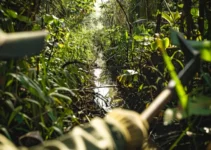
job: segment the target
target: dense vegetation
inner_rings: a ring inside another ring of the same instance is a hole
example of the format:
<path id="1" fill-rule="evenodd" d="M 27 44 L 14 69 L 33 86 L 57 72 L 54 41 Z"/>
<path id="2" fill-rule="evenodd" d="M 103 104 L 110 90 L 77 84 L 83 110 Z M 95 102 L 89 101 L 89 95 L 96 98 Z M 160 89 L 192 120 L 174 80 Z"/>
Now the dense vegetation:
<path id="1" fill-rule="evenodd" d="M 179 47 L 169 42 L 170 29 L 182 32 L 187 40 L 200 41 L 211 40 L 211 0 L 205 0 L 135 0 L 111 0 L 101 3 L 102 15 L 97 19 L 90 16 L 94 10 L 94 0 L 54 0 L 50 1 L 32 0 L 25 1 L 19 0 L 2 0 L 0 4 L 0 28 L 6 32 L 29 31 L 46 29 L 49 33 L 46 39 L 46 47 L 39 56 L 7 61 L 1 61 L 0 84 L 1 88 L 0 125 L 0 132 L 18 144 L 27 132 L 39 131 L 44 140 L 54 138 L 68 131 L 74 126 L 87 122 L 95 116 L 103 117 L 106 112 L 94 103 L 93 81 L 94 77 L 92 71 L 98 51 L 102 52 L 108 70 L 112 75 L 112 79 L 117 82 L 120 95 L 124 100 L 125 108 L 142 112 L 167 85 L 173 74 L 169 69 L 170 62 L 174 65 L 173 70 L 177 73 L 185 67 L 187 57 Z M 188 95 L 187 107 L 180 106 L 187 100 L 175 98 L 165 107 L 175 115 L 169 119 L 168 113 L 163 110 L 154 120 L 150 130 L 150 138 L 156 146 L 164 149 L 175 148 L 203 149 L 209 145 L 210 137 L 210 92 L 211 84 L 210 67 L 211 55 L 209 51 L 211 47 L 209 42 L 188 42 L 204 52 L 201 56 L 201 61 L 197 73 L 180 92 Z M 96 29 L 93 24 L 97 24 L 102 22 L 102 28 Z M 163 127 L 163 122 L 173 123 L 168 127 Z M 179 113 L 184 119 L 180 122 L 176 116 Z M 163 61 L 169 57 L 171 62 Z M 187 118 L 186 109 L 190 110 Z"/>
<path id="2" fill-rule="evenodd" d="M 50 3 L 47 1 L 32 0 L 27 2 L 18 0 L 16 1 L 1 1 L 1 10 L 0 14 L 1 18 L 0 28 L 6 32 L 10 32 L 32 30 L 40 30 L 44 29 L 49 32 L 46 40 L 46 44 L 45 48 L 39 56 L 28 58 L 15 60 L 1 61 L 1 102 L 0 115 L 1 119 L 0 124 L 0 131 L 16 143 L 20 143 L 20 136 L 32 131 L 40 131 L 42 138 L 45 140 L 54 138 L 68 131 L 75 126 L 87 122 L 95 116 L 103 117 L 104 111 L 97 106 L 94 102 L 94 91 L 87 89 L 94 86 L 92 79 L 93 77 L 91 70 L 96 57 L 93 52 L 94 46 L 92 40 L 93 30 L 86 30 L 84 23 L 84 18 L 89 15 L 93 11 L 94 1 L 90 0 L 85 2 L 77 1 L 65 1 L 55 0 Z"/>

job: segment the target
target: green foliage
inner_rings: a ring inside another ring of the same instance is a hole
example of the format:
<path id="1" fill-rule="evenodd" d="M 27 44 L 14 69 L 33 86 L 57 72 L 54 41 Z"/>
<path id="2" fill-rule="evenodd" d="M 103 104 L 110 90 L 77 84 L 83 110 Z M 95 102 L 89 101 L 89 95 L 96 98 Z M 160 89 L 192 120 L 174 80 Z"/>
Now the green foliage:
<path id="1" fill-rule="evenodd" d="M 158 48 L 159 49 L 161 50 L 163 57 L 164 60 L 171 77 L 174 81 L 176 85 L 176 91 L 178 95 L 180 102 L 181 105 L 184 110 L 186 110 L 188 101 L 188 98 L 185 91 L 183 86 L 178 77 L 173 64 L 172 64 L 171 60 L 166 51 L 166 48 L 168 48 L 170 43 L 169 44 L 169 39 L 167 38 L 163 38 L 165 39 L 157 39 L 156 41 Z"/>
<path id="2" fill-rule="evenodd" d="M 22 58 L 21 60 L 1 61 L 0 66 L 1 69 L 0 84 L 1 89 L 0 94 L 1 100 L 0 115 L 1 119 L 0 124 L 0 132 L 18 144 L 19 137 L 32 131 L 39 131 L 44 140 L 54 138 L 68 131 L 76 125 L 88 122 L 92 118 L 96 116 L 104 116 L 104 112 L 93 102 L 94 94 L 92 90 L 88 91 L 83 89 L 85 89 L 93 86 L 93 81 L 89 80 L 93 77 L 91 70 L 95 60 L 93 40 L 94 31 L 82 25 L 82 20 L 92 12 L 95 0 L 88 0 L 84 1 L 78 0 L 69 1 L 63 0 L 55 0 L 50 2 L 46 1 L 33 1 L 31 0 L 26 2 L 18 0 L 13 1 L 4 1 L 0 2 L 0 12 L 0 28 L 7 32 L 11 32 L 27 30 L 39 30 L 44 29 L 48 30 L 48 35 L 46 39 L 46 46 L 39 56 L 28 58 Z"/>
<path id="3" fill-rule="evenodd" d="M 166 20 L 170 25 L 171 27 L 175 27 L 177 24 L 181 16 L 179 12 L 177 11 L 175 12 L 169 12 L 171 13 L 167 12 L 162 12 L 162 18 Z"/>
<path id="4" fill-rule="evenodd" d="M 210 91 L 211 83 L 210 76 L 211 46 L 210 42 L 202 39 L 210 39 L 210 12 L 207 4 L 204 11 L 200 7 L 200 1 L 187 0 L 183 1 L 162 0 L 144 1 L 131 0 L 123 1 L 111 0 L 102 4 L 102 14 L 99 20 L 103 23 L 102 29 L 96 30 L 89 24 L 93 18 L 89 16 L 93 11 L 95 0 L 65 0 L 39 1 L 5 0 L 0 2 L 0 28 L 7 32 L 13 32 L 27 30 L 37 30 L 46 29 L 49 33 L 46 39 L 46 46 L 40 55 L 32 58 L 25 58 L 8 62 L 4 61 L 0 61 L 0 85 L 1 89 L 0 94 L 1 99 L 0 102 L 0 132 L 4 134 L 9 138 L 17 142 L 19 137 L 31 131 L 39 130 L 44 139 L 51 139 L 68 131 L 77 124 L 88 122 L 93 116 L 102 116 L 105 114 L 99 112 L 95 113 L 99 108 L 92 102 L 93 98 L 93 91 L 85 90 L 93 86 L 91 69 L 97 53 L 101 51 L 107 66 L 117 84 L 124 99 L 127 108 L 142 112 L 167 85 L 169 80 L 172 79 L 176 82 L 180 103 L 187 111 L 178 107 L 178 103 L 177 99 L 173 99 L 166 107 L 176 107 L 178 108 L 168 109 L 164 116 L 164 123 L 174 123 L 174 119 L 188 118 L 191 122 L 190 116 L 194 117 L 199 115 L 204 116 L 210 115 Z M 182 51 L 176 46 L 180 46 L 178 40 L 174 38 L 168 39 L 170 27 L 183 33 L 189 46 L 193 47 L 196 51 L 200 51 L 202 62 L 199 70 L 197 74 L 186 87 L 183 87 L 176 74 L 185 66 L 184 61 L 187 56 L 184 56 Z M 174 141 L 165 143 L 174 143 L 172 147 L 178 146 L 183 137 L 185 132 L 182 132 L 178 139 L 172 138 Z M 181 123 L 183 126 L 178 130 L 196 130 L 190 121 L 188 126 Z M 169 149 L 169 144 L 163 149 Z M 119 102 L 118 98 L 112 101 Z M 187 1 L 191 6 L 187 6 Z"/>
<path id="5" fill-rule="evenodd" d="M 175 143 L 171 147 L 179 147 L 179 142 L 183 141 L 184 134 L 186 130 L 196 130 L 191 121 L 196 115 L 204 116 L 210 115 L 209 106 L 210 78 L 210 41 L 205 40 L 201 41 L 203 39 L 210 39 L 210 14 L 208 10 L 204 13 L 204 7 L 205 3 L 201 6 L 202 1 L 195 1 L 191 0 L 183 1 L 164 1 L 166 0 L 157 1 L 152 5 L 156 7 L 153 15 L 157 17 L 156 19 L 146 21 L 142 21 L 143 17 L 142 15 L 149 11 L 149 7 L 145 4 L 150 1 L 121 1 L 122 7 L 124 10 L 121 9 L 117 2 L 113 0 L 103 4 L 102 8 L 104 9 L 102 20 L 104 24 L 103 33 L 101 40 L 105 41 L 103 44 L 104 56 L 107 66 L 113 75 L 114 80 L 117 80 L 121 92 L 128 108 L 140 112 L 149 105 L 160 92 L 168 85 L 168 81 L 171 79 L 175 80 L 177 84 L 177 94 L 179 97 L 179 106 L 176 98 L 175 98 L 165 106 L 168 108 L 173 107 L 178 107 L 171 111 L 169 116 L 165 114 L 164 119 L 165 124 L 170 117 L 170 122 L 175 123 L 175 118 L 178 119 L 184 118 L 183 114 L 187 119 L 189 126 L 184 125 L 184 133 L 181 134 L 180 138 L 176 139 L 172 136 L 172 141 L 168 141 L 168 143 Z M 200 51 L 200 56 L 202 61 L 197 73 L 184 88 L 177 76 L 177 73 L 185 67 L 184 61 L 190 56 L 184 56 L 183 52 L 178 47 L 180 46 L 176 36 L 171 36 L 171 40 L 168 39 L 170 30 L 171 28 L 184 34 L 185 42 L 196 51 Z M 167 145 L 164 149 L 169 149 L 172 145 L 163 143 Z M 143 13 L 142 10 L 142 6 L 146 7 Z M 159 132 L 161 127 L 158 127 Z M 126 15 L 122 12 L 125 11 Z M 128 20 L 125 18 L 128 16 Z M 120 20 L 117 18 L 123 18 Z M 173 117 L 171 119 L 171 113 Z M 154 134 L 156 137 L 157 133 Z"/>

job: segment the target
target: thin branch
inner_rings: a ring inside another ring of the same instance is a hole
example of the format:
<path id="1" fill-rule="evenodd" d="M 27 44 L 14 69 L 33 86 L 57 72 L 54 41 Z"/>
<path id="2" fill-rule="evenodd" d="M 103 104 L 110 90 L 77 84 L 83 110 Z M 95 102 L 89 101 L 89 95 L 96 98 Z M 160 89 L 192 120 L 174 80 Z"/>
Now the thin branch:
<path id="1" fill-rule="evenodd" d="M 122 3 L 118 0 L 116 0 L 116 1 L 119 5 L 125 16 L 127 24 L 128 24 L 129 32 L 131 36 L 132 34 L 132 27 L 133 29 L 132 25 L 129 20 L 129 17 L 128 17 L 126 12 L 123 7 Z"/>

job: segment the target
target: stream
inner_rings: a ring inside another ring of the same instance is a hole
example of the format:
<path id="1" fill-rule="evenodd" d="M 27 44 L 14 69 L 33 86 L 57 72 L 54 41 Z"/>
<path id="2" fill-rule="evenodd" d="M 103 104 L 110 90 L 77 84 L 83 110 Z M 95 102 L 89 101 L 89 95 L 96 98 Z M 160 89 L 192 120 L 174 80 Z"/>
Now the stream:
<path id="1" fill-rule="evenodd" d="M 95 51 L 96 53 L 96 58 L 97 58 L 95 62 L 96 66 L 97 67 L 93 69 L 93 72 L 95 77 L 94 81 L 95 85 L 94 92 L 95 92 L 95 96 L 94 100 L 96 104 L 102 108 L 107 112 L 111 111 L 113 109 L 111 108 L 120 107 L 122 102 L 122 99 L 117 96 L 118 95 L 118 91 L 116 85 L 111 79 L 109 73 L 106 69 L 105 61 L 103 59 L 103 54 L 101 51 L 97 51 L 97 46 Z M 101 9 L 100 5 L 107 2 L 107 0 L 97 0 L 95 4 L 95 11 L 91 16 L 91 18 L 93 18 L 96 20 L 98 20 L 101 15 Z M 99 21 L 96 22 L 98 23 L 91 23 L 93 29 L 98 30 L 102 29 L 103 27 L 102 23 Z"/>
<path id="2" fill-rule="evenodd" d="M 94 72 L 95 80 L 94 82 L 96 87 L 94 90 L 95 94 L 95 98 L 94 101 L 102 108 L 107 112 L 111 111 L 112 108 L 119 107 L 120 105 L 120 101 L 122 101 L 122 99 L 117 97 L 117 90 L 116 83 L 112 82 L 108 72 L 105 68 L 106 68 L 105 63 L 102 58 L 102 53 L 99 53 L 96 61 L 95 62 L 97 66 L 93 71 Z"/>

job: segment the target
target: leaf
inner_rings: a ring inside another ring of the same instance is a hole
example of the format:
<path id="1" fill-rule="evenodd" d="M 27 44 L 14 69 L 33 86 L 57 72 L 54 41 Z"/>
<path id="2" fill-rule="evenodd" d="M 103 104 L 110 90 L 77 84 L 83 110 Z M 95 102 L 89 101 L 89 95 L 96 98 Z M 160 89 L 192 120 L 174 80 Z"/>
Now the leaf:
<path id="1" fill-rule="evenodd" d="M 193 50 L 200 51 L 200 56 L 202 60 L 206 61 L 211 62 L 211 41 L 197 41 L 185 40 L 187 43 L 188 44 L 192 47 L 195 49 Z M 176 30 L 171 30 L 171 38 L 172 44 L 177 45 L 175 46 L 180 46 L 180 44 L 177 37 L 177 34 L 181 34 L 175 31 Z"/>
<path id="2" fill-rule="evenodd" d="M 54 89 L 57 91 L 65 91 L 69 92 L 72 96 L 76 97 L 76 95 L 71 89 L 64 87 L 58 87 Z"/>
<path id="3" fill-rule="evenodd" d="M 33 99 L 29 98 L 24 98 L 23 100 L 32 104 L 34 104 L 38 106 L 40 108 L 41 108 L 41 104 L 37 101 Z"/>
<path id="4" fill-rule="evenodd" d="M 158 48 L 162 51 L 164 51 L 165 50 L 163 46 L 163 41 L 159 38 L 157 38 L 155 42 Z"/>
<path id="5" fill-rule="evenodd" d="M 170 34 L 171 42 L 173 45 L 180 46 L 179 40 L 178 39 L 177 34 L 182 34 L 180 33 L 175 30 L 171 29 Z"/>
<path id="6" fill-rule="evenodd" d="M 178 107 L 179 108 L 170 108 L 166 109 L 165 113 L 164 114 L 164 125 L 167 125 L 173 122 L 174 119 L 180 120 L 185 118 L 190 117 L 193 115 L 197 115 L 204 116 L 211 115 L 211 97 L 210 97 L 203 95 L 196 95 L 198 96 L 191 97 L 189 98 L 187 107 L 188 113 L 185 110 Z"/>
<path id="7" fill-rule="evenodd" d="M 49 129 L 45 124 L 44 122 L 39 122 L 39 125 L 47 131 L 49 131 Z"/>
<path id="8" fill-rule="evenodd" d="M 125 39 L 128 40 L 129 38 L 127 30 L 125 32 Z"/>
<path id="9" fill-rule="evenodd" d="M 133 36 L 133 39 L 138 42 L 139 42 L 143 41 L 144 37 L 142 36 L 137 35 Z"/>
<path id="10" fill-rule="evenodd" d="M 158 46 L 155 42 L 152 42 L 151 45 L 151 49 L 153 50 L 157 50 Z"/>
<path id="11" fill-rule="evenodd" d="M 207 49 L 202 49 L 200 52 L 201 59 L 203 59 L 205 61 L 211 62 L 211 50 Z"/>
<path id="12" fill-rule="evenodd" d="M 12 18 L 17 18 L 18 15 L 17 12 L 14 11 L 10 9 L 7 9 L 6 12 L 8 15 L 9 16 Z"/>
<path id="13" fill-rule="evenodd" d="M 0 127 L 0 131 L 2 131 L 5 135 L 5 136 L 11 140 L 12 140 L 12 139 L 8 131 L 5 127 L 1 126 Z M 1 140 L 1 142 L 2 142 L 2 141 Z"/>
<path id="14" fill-rule="evenodd" d="M 210 89 L 211 87 L 211 76 L 207 73 L 202 73 L 202 76 L 208 85 Z"/>
<path id="15" fill-rule="evenodd" d="M 72 99 L 69 97 L 65 95 L 57 93 L 53 92 L 55 93 L 51 93 L 50 95 L 51 97 L 55 97 L 67 100 L 71 102 L 72 102 Z"/>
<path id="16" fill-rule="evenodd" d="M 191 13 L 193 16 L 194 17 L 198 17 L 199 15 L 199 9 L 197 8 L 193 8 L 195 7 L 191 8 Z"/>
<path id="17" fill-rule="evenodd" d="M 167 38 L 162 39 L 163 48 L 165 49 L 169 47 L 170 43 L 169 38 L 165 37 Z"/>
<path id="18" fill-rule="evenodd" d="M 180 18 L 181 16 L 179 12 L 177 11 L 173 13 L 174 19 L 175 20 L 181 19 Z"/>
<path id="19" fill-rule="evenodd" d="M 173 20 L 171 16 L 166 13 L 168 12 L 162 12 L 162 18 L 165 19 L 172 27 L 173 21 Z"/>
<path id="20" fill-rule="evenodd" d="M 6 100 L 5 102 L 10 109 L 13 110 L 14 110 L 14 106 L 11 100 Z"/>
<path id="21" fill-rule="evenodd" d="M 211 97 L 210 97 L 203 95 L 198 95 L 194 97 L 192 97 L 190 98 L 188 108 L 189 106 L 188 110 L 188 113 L 191 115 L 211 115 Z"/>
<path id="22" fill-rule="evenodd" d="M 48 24 L 49 22 L 50 24 L 53 20 L 57 20 L 58 22 L 59 18 L 55 17 L 57 16 L 46 14 L 44 17 L 44 22 Z"/>
<path id="23" fill-rule="evenodd" d="M 180 8 L 183 8 L 184 4 L 180 3 L 182 4 L 178 4 L 179 9 Z"/>
<path id="24" fill-rule="evenodd" d="M 13 93 L 8 92 L 4 92 L 4 96 L 5 95 L 9 96 L 12 100 L 16 100 L 16 98 Z"/>
<path id="25" fill-rule="evenodd" d="M 63 135 L 63 133 L 61 129 L 55 126 L 52 126 L 52 127 L 54 130 L 55 131 L 60 135 Z"/>
<path id="26" fill-rule="evenodd" d="M 51 118 L 52 122 L 55 122 L 57 118 L 55 117 L 52 111 L 49 111 L 48 114 L 49 117 Z"/>
<path id="27" fill-rule="evenodd" d="M 17 18 L 18 20 L 26 23 L 30 23 L 31 22 L 30 18 L 29 18 L 26 16 L 18 15 Z"/>
<path id="28" fill-rule="evenodd" d="M 141 84 L 138 89 L 138 93 L 139 92 L 143 89 L 144 84 Z"/>
<path id="29" fill-rule="evenodd" d="M 9 126 L 18 113 L 22 110 L 22 106 L 18 106 L 18 107 L 14 109 L 14 110 L 11 114 L 8 121 L 7 125 Z"/>
<path id="30" fill-rule="evenodd" d="M 11 86 L 14 81 L 12 80 L 14 79 L 11 79 L 7 81 L 6 86 L 7 87 Z"/>
<path id="31" fill-rule="evenodd" d="M 175 82 L 176 86 L 175 87 L 178 97 L 180 101 L 180 103 L 183 109 L 186 109 L 187 107 L 187 96 L 183 86 L 179 78 L 180 77 L 178 77 L 173 64 L 171 61 L 171 60 L 166 51 L 166 48 L 165 47 L 169 45 L 169 39 L 168 38 L 161 40 L 162 39 L 157 39 L 156 41 L 162 53 L 163 58 L 169 72 L 172 80 L 174 80 L 171 82 Z"/>
<path id="32" fill-rule="evenodd" d="M 30 91 L 30 93 L 36 97 L 37 97 L 44 101 L 49 103 L 50 102 L 52 101 L 48 98 L 46 96 L 42 89 L 39 87 L 38 83 L 34 81 L 25 75 L 23 74 L 15 74 L 11 73 L 10 75 L 15 78 L 21 83 L 22 83 L 25 88 Z"/>
<path id="33" fill-rule="evenodd" d="M 31 122 L 31 119 L 27 114 L 23 113 L 19 113 L 22 117 L 24 120 L 30 120 Z"/>

